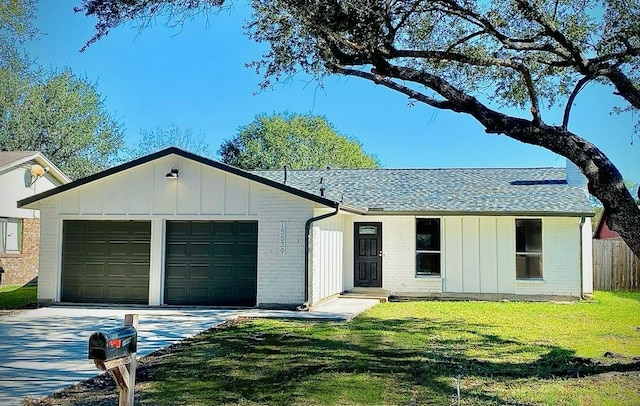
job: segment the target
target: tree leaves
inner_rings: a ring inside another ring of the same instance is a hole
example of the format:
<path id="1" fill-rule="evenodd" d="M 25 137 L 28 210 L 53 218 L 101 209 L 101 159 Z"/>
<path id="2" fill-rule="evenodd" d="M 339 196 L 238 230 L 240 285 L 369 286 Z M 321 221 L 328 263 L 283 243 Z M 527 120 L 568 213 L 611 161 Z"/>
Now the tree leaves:
<path id="1" fill-rule="evenodd" d="M 264 114 L 256 116 L 253 122 L 240 128 L 236 137 L 223 143 L 219 151 L 222 161 L 228 164 L 249 170 L 262 169 L 278 169 L 287 166 L 294 169 L 330 168 L 375 168 L 381 166 L 376 157 L 367 154 L 362 150 L 362 146 L 356 139 L 346 137 L 338 133 L 335 129 L 324 117 L 308 115 L 284 113 L 269 116 Z"/>
<path id="2" fill-rule="evenodd" d="M 179 126 L 175 124 L 171 124 L 165 129 L 159 127 L 154 130 L 142 130 L 140 133 L 141 138 L 137 146 L 132 148 L 127 148 L 125 152 L 128 159 L 135 159 L 158 151 L 173 146 L 190 152 L 196 154 L 210 157 L 211 153 L 208 143 L 205 141 L 204 132 L 201 131 L 196 133 L 192 128 Z"/>
<path id="3" fill-rule="evenodd" d="M 26 150 L 41 151 L 73 179 L 86 176 L 114 165 L 118 162 L 118 152 L 123 144 L 123 131 L 117 120 L 105 112 L 103 102 L 94 85 L 85 78 L 76 77 L 69 69 L 57 72 L 26 77 L 21 77 L 7 68 L 0 68 L 0 78 L 3 84 L 0 94 L 0 150 Z"/>

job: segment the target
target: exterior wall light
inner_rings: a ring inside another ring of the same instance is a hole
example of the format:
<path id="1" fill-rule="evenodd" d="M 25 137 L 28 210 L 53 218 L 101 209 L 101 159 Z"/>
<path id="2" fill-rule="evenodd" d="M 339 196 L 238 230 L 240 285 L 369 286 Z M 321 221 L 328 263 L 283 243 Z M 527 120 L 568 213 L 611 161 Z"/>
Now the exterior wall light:
<path id="1" fill-rule="evenodd" d="M 165 177 L 168 179 L 177 179 L 179 174 L 179 170 L 175 168 L 172 167 L 171 171 L 166 174 Z"/>

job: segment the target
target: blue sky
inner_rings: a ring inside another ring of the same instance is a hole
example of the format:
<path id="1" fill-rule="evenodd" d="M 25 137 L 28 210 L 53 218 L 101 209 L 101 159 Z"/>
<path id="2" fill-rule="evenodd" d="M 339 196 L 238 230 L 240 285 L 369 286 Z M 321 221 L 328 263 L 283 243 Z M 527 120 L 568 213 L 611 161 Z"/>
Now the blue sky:
<path id="1" fill-rule="evenodd" d="M 376 154 L 386 168 L 447 167 L 531 167 L 564 166 L 564 158 L 538 147 L 523 144 L 504 136 L 488 135 L 471 117 L 435 109 L 417 103 L 409 108 L 406 97 L 358 78 L 327 77 L 323 89 L 303 75 L 296 76 L 291 82 L 254 95 L 261 77 L 243 64 L 259 58 L 265 46 L 251 41 L 243 35 L 242 24 L 250 11 L 236 6 L 235 10 L 187 22 L 182 29 L 165 27 L 160 24 L 140 32 L 133 26 L 119 27 L 80 54 L 79 49 L 92 36 L 95 20 L 72 11 L 81 0 L 39 0 L 36 26 L 47 35 L 27 45 L 27 51 L 42 67 L 56 69 L 67 67 L 95 82 L 108 110 L 125 126 L 127 143 L 137 144 L 140 130 L 162 128 L 175 124 L 203 132 L 211 150 L 215 153 L 223 141 L 234 137 L 238 128 L 251 122 L 257 114 L 287 111 L 324 115 L 342 133 L 359 139 L 367 152 Z M 599 146 L 619 168 L 625 178 L 640 182 L 640 138 L 632 136 L 633 118 L 630 114 L 621 115 L 609 114 L 615 103 L 622 104 L 609 88 L 593 84 L 581 93 L 574 107 L 569 129 Z M 546 112 L 544 118 L 551 125 L 561 121 L 561 110 Z"/>

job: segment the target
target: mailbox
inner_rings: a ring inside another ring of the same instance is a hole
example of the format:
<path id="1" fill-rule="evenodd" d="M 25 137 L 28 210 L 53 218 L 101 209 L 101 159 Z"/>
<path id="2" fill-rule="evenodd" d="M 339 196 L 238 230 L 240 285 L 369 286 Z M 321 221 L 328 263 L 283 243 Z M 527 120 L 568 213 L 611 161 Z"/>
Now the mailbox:
<path id="1" fill-rule="evenodd" d="M 137 330 L 132 326 L 123 326 L 117 328 L 95 332 L 89 337 L 88 352 L 88 359 L 106 361 L 127 356 L 133 353 L 137 352 Z"/>

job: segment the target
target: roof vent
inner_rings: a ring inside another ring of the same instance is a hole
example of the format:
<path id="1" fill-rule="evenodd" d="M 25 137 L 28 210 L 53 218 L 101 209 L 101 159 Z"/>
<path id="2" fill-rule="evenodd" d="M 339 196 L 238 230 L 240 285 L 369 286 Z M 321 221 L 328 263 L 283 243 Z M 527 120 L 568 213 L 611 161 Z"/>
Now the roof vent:
<path id="1" fill-rule="evenodd" d="M 323 183 L 323 179 L 321 176 L 320 181 L 320 196 L 323 197 L 325 196 L 325 193 L 326 189 Z"/>

